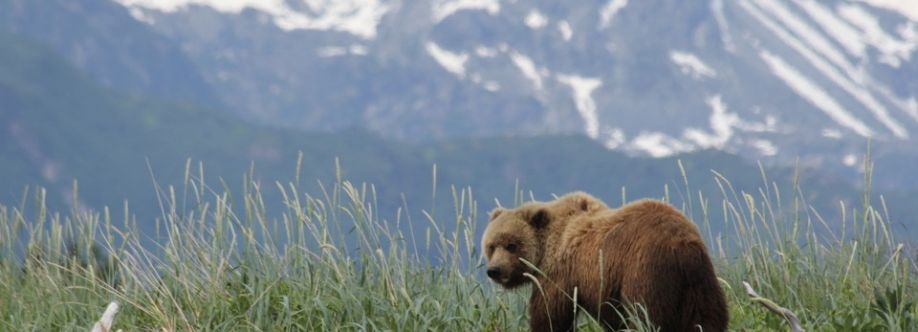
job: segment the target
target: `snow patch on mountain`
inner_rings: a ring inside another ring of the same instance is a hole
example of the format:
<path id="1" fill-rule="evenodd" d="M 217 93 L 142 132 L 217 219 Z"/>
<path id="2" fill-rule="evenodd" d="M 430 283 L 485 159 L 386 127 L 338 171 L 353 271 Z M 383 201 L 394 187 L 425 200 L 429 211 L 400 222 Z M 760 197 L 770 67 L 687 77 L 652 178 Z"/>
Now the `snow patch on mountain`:
<path id="1" fill-rule="evenodd" d="M 482 86 L 486 90 L 492 92 L 496 92 L 500 90 L 500 84 L 494 81 L 485 81 Z"/>
<path id="2" fill-rule="evenodd" d="M 475 53 L 478 57 L 485 58 L 493 58 L 497 56 L 498 52 L 493 48 L 488 47 L 483 45 L 480 45 L 475 48 Z"/>
<path id="3" fill-rule="evenodd" d="M 317 49 L 316 53 L 319 57 L 326 58 L 337 57 L 349 55 L 356 56 L 364 56 L 368 54 L 368 50 L 366 46 L 358 44 L 355 44 L 348 47 L 340 46 L 332 46 L 322 47 Z"/>
<path id="4" fill-rule="evenodd" d="M 862 31 L 860 38 L 866 43 L 876 48 L 880 53 L 879 61 L 894 68 L 898 68 L 902 63 L 910 60 L 912 52 L 918 47 L 918 38 L 913 35 L 911 40 L 901 40 L 890 35 L 879 25 L 879 20 L 861 7 L 856 5 L 847 4 L 839 6 L 839 14 Z M 900 30 L 907 31 L 903 26 Z"/>
<path id="5" fill-rule="evenodd" d="M 692 151 L 698 149 L 715 149 L 724 150 L 730 142 L 734 140 L 736 130 L 747 132 L 777 132 L 777 120 L 772 116 L 767 117 L 764 123 L 751 122 L 741 119 L 738 114 L 727 111 L 727 106 L 721 95 L 707 97 L 706 102 L 712 110 L 709 121 L 712 133 L 696 128 L 687 128 L 682 135 L 685 140 L 694 143 L 690 145 L 686 143 L 679 147 L 685 151 Z M 772 142 L 761 139 L 752 139 L 747 143 L 765 156 L 770 156 L 777 153 L 777 149 Z"/>
<path id="6" fill-rule="evenodd" d="M 822 136 L 828 138 L 837 140 L 842 138 L 843 136 L 842 132 L 840 130 L 833 128 L 827 128 L 822 130 Z"/>
<path id="7" fill-rule="evenodd" d="M 749 145 L 759 151 L 760 154 L 764 156 L 775 156 L 778 152 L 778 148 L 770 141 L 762 139 L 754 139 L 749 142 Z"/>
<path id="8" fill-rule="evenodd" d="M 734 53 L 736 49 L 724 12 L 724 4 L 723 0 L 713 0 L 710 5 L 710 7 L 720 32 L 721 41 L 726 51 Z"/>
<path id="9" fill-rule="evenodd" d="M 303 3 L 308 7 L 308 11 L 302 12 L 293 9 L 283 0 L 113 0 L 129 8 L 142 8 L 170 13 L 186 9 L 192 6 L 205 6 L 224 13 L 237 14 L 247 9 L 257 10 L 271 16 L 275 25 L 284 30 L 335 30 L 349 33 L 365 39 L 374 39 L 377 33 L 377 26 L 382 18 L 391 8 L 379 0 L 307 0 Z"/>
<path id="10" fill-rule="evenodd" d="M 469 58 L 468 54 L 464 52 L 460 53 L 454 53 L 441 48 L 440 46 L 433 42 L 427 42 L 425 48 L 430 56 L 447 71 L 456 75 L 459 79 L 463 79 L 466 73 L 465 64 Z"/>
<path id="11" fill-rule="evenodd" d="M 574 75 L 566 75 L 560 74 L 556 76 L 558 81 L 571 87 L 576 108 L 583 119 L 585 132 L 591 138 L 598 139 L 599 135 L 599 122 L 596 104 L 592 97 L 593 91 L 602 85 L 602 80 L 595 78 L 590 78 Z"/>
<path id="12" fill-rule="evenodd" d="M 600 10 L 600 23 L 599 28 L 602 29 L 609 27 L 617 13 L 627 6 L 629 0 L 611 0 Z"/>
<path id="13" fill-rule="evenodd" d="M 350 54 L 360 56 L 364 56 L 368 54 L 369 52 L 368 47 L 364 45 L 358 44 L 354 44 L 349 47 Z"/>
<path id="14" fill-rule="evenodd" d="M 915 121 L 918 122 L 918 100 L 913 96 L 906 98 L 901 98 L 896 95 L 887 87 L 877 83 L 871 83 L 871 87 L 890 102 L 909 116 Z"/>
<path id="15" fill-rule="evenodd" d="M 709 121 L 713 133 L 708 133 L 695 128 L 689 128 L 685 130 L 684 135 L 686 138 L 702 148 L 710 148 L 723 149 L 730 140 L 734 133 L 734 128 L 743 122 L 737 114 L 727 112 L 727 107 L 719 94 L 711 97 L 707 98 L 706 103 L 711 107 L 712 111 Z"/>
<path id="16" fill-rule="evenodd" d="M 347 48 L 338 46 L 331 46 L 327 47 L 323 47 L 318 49 L 316 53 L 319 57 L 327 58 L 343 56 L 348 54 Z"/>
<path id="17" fill-rule="evenodd" d="M 842 160 L 843 164 L 847 166 L 852 167 L 856 166 L 858 163 L 858 157 L 856 154 L 850 153 L 844 156 Z"/>
<path id="18" fill-rule="evenodd" d="M 913 21 L 918 22 L 918 3 L 913 0 L 858 0 L 872 6 L 897 12 Z"/>
<path id="19" fill-rule="evenodd" d="M 799 0 L 795 3 L 802 8 L 817 24 L 821 26 L 826 33 L 837 41 L 848 53 L 860 58 L 864 56 L 866 52 L 866 46 L 861 37 L 861 32 L 856 29 L 835 14 L 832 10 L 813 0 Z"/>
<path id="20" fill-rule="evenodd" d="M 714 70 L 694 54 L 687 52 L 674 50 L 670 52 L 670 60 L 679 67 L 682 73 L 686 75 L 689 75 L 696 80 L 700 80 L 706 78 L 712 78 L 716 76 L 716 71 Z"/>
<path id="21" fill-rule="evenodd" d="M 536 90 L 541 90 L 543 87 L 543 83 L 542 78 L 534 62 L 527 56 L 517 52 L 512 52 L 510 55 L 511 59 L 513 62 L 526 78 L 533 82 L 533 84 Z"/>
<path id="22" fill-rule="evenodd" d="M 432 13 L 434 22 L 438 23 L 457 12 L 467 10 L 482 10 L 487 12 L 491 15 L 497 15 L 500 11 L 500 4 L 499 0 L 439 0 L 432 3 Z"/>
<path id="23" fill-rule="evenodd" d="M 760 57 L 766 62 L 773 74 L 779 78 L 796 93 L 825 113 L 833 120 L 842 126 L 850 129 L 859 135 L 866 137 L 873 137 L 873 131 L 864 123 L 852 115 L 846 110 L 822 88 L 802 74 L 799 71 L 779 57 L 767 51 L 760 51 Z"/>
<path id="24" fill-rule="evenodd" d="M 755 3 L 766 12 L 779 22 L 781 26 L 785 27 L 794 35 L 800 38 L 809 48 L 828 60 L 828 61 L 841 68 L 850 76 L 855 76 L 857 72 L 854 67 L 847 60 L 843 52 L 836 47 L 820 33 L 818 29 L 811 26 L 802 18 L 794 13 L 782 3 L 776 0 L 756 0 Z"/>
<path id="25" fill-rule="evenodd" d="M 472 82 L 479 85 L 486 90 L 492 92 L 496 92 L 500 90 L 500 85 L 498 82 L 490 80 L 485 80 L 480 73 L 472 73 L 469 77 Z"/>
<path id="26" fill-rule="evenodd" d="M 629 145 L 629 150 L 646 153 L 652 157 L 657 158 L 661 158 L 671 156 L 675 154 L 693 150 L 693 146 L 689 144 L 680 141 L 663 133 L 657 132 L 641 132 L 638 136 L 633 139 Z"/>
<path id="27" fill-rule="evenodd" d="M 566 41 L 570 41 L 572 37 L 573 33 L 572 27 L 570 25 L 567 21 L 563 20 L 557 23 L 557 27 L 563 38 L 565 42 Z"/>
<path id="28" fill-rule="evenodd" d="M 40 173 L 43 179 L 50 183 L 58 182 L 62 167 L 60 163 L 54 160 L 43 150 L 39 140 L 34 135 L 25 125 L 14 119 L 7 127 L 9 135 L 12 139 L 12 143 L 23 151 L 27 160 L 41 169 Z"/>
<path id="29" fill-rule="evenodd" d="M 806 43 L 796 38 L 793 33 L 784 29 L 776 22 L 757 9 L 751 6 L 743 6 L 768 29 L 772 31 L 780 40 L 796 51 L 819 72 L 853 97 L 872 113 L 874 117 L 893 133 L 897 138 L 907 139 L 909 134 L 904 127 L 891 116 L 885 107 L 877 100 L 863 83 L 856 83 L 869 80 L 869 76 L 859 71 L 851 78 L 839 72 L 837 68 L 828 62 Z M 854 73 L 854 66 L 845 59 L 841 59 L 843 68 L 849 68 L 849 73 Z M 823 40 L 822 37 L 811 37 L 811 40 Z M 812 12 L 819 12 L 820 10 L 813 7 Z M 806 28 L 797 28 L 803 31 L 811 31 Z M 827 22 L 831 19 L 822 18 Z M 877 83 L 870 86 L 879 86 Z M 818 16 L 823 14 L 814 14 Z"/>
<path id="30" fill-rule="evenodd" d="M 607 127 L 602 130 L 603 139 L 601 140 L 605 147 L 611 150 L 619 147 L 626 142 L 626 137 L 624 131 L 619 128 L 609 128 Z"/>
<path id="31" fill-rule="evenodd" d="M 113 0 L 116 2 L 129 7 L 140 7 L 170 13 L 185 9 L 191 6 L 202 6 L 209 7 L 221 12 L 230 13 L 238 13 L 245 9 L 253 9 L 269 13 L 279 13 L 290 9 L 283 1 L 277 0 L 270 1 L 248 0 Z"/>
<path id="32" fill-rule="evenodd" d="M 525 19 L 525 24 L 530 28 L 536 30 L 543 28 L 548 25 L 549 22 L 547 17 L 543 14 L 536 10 L 531 10 Z"/>
<path id="33" fill-rule="evenodd" d="M 143 9 L 136 7 L 129 7 L 129 14 L 136 20 L 150 25 L 155 24 L 155 20 L 150 16 L 145 13 Z"/>

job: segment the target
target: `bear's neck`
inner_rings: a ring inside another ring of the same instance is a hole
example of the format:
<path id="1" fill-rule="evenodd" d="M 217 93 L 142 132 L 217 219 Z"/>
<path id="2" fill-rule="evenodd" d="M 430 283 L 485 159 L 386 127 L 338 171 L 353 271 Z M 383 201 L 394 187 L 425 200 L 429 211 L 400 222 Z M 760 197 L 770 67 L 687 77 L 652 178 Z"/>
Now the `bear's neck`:
<path id="1" fill-rule="evenodd" d="M 538 263 L 535 264 L 540 270 L 545 271 L 549 268 L 560 266 L 557 262 L 561 259 L 561 250 L 564 246 L 564 234 L 568 226 L 574 218 L 567 218 L 554 221 L 545 227 L 547 228 L 542 232 L 541 245 L 543 249 L 542 256 L 538 258 Z"/>

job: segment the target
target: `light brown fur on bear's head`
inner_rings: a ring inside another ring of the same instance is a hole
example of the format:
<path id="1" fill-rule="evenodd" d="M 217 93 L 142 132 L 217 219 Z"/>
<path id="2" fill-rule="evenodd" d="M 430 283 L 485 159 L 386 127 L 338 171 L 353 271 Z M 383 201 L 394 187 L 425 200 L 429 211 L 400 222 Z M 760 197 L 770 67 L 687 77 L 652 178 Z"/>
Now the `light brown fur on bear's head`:
<path id="1" fill-rule="evenodd" d="M 568 194 L 549 202 L 530 202 L 513 209 L 495 208 L 490 215 L 490 221 L 482 237 L 482 249 L 487 262 L 487 276 L 502 286 L 509 289 L 518 287 L 530 281 L 523 273 L 536 274 L 522 259 L 539 268 L 547 248 L 545 241 L 549 234 L 563 232 L 564 224 L 574 216 L 591 213 L 607 209 L 606 205 L 599 200 L 585 193 L 577 192 Z"/>

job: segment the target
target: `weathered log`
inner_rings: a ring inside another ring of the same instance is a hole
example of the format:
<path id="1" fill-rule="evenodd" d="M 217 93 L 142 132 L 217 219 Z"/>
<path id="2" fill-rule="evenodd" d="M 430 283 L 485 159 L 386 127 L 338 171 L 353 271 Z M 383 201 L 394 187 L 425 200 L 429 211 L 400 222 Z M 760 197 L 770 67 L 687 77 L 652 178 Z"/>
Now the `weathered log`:
<path id="1" fill-rule="evenodd" d="M 112 327 L 115 316 L 118 312 L 120 308 L 118 302 L 112 301 L 107 307 L 99 321 L 95 324 L 91 332 L 112 332 Z M 122 332 L 119 329 L 118 332 Z"/>

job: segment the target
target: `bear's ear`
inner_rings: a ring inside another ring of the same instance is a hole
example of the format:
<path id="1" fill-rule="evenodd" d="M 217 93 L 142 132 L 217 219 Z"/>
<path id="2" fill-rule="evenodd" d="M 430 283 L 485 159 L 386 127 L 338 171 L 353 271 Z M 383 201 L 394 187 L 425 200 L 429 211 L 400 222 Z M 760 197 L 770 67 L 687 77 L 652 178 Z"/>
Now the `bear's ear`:
<path id="1" fill-rule="evenodd" d="M 496 208 L 490 212 L 490 220 L 492 221 L 496 219 L 499 215 L 505 211 L 505 209 L 500 207 L 498 207 Z"/>
<path id="2" fill-rule="evenodd" d="M 583 192 L 576 192 L 567 195 L 563 198 L 572 203 L 571 205 L 575 211 L 585 212 L 589 211 L 598 210 L 606 207 L 605 206 L 604 203 L 590 195 Z"/>
<path id="3" fill-rule="evenodd" d="M 550 219 L 549 212 L 545 209 L 540 209 L 534 213 L 529 219 L 529 224 L 536 229 L 545 227 L 549 223 Z"/>
<path id="4" fill-rule="evenodd" d="M 581 199 L 579 206 L 580 210 L 585 211 L 591 210 L 590 209 L 590 203 L 589 201 L 585 199 Z"/>

